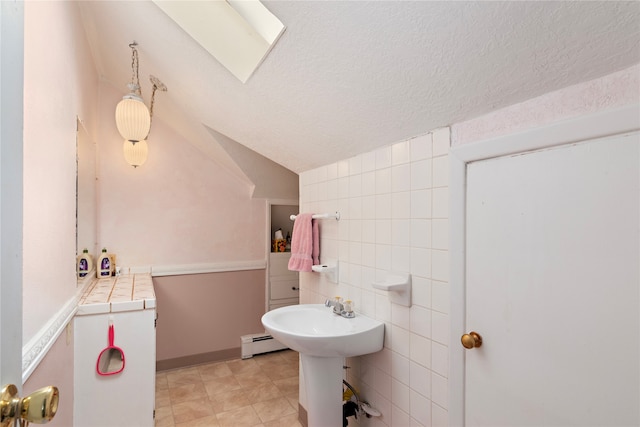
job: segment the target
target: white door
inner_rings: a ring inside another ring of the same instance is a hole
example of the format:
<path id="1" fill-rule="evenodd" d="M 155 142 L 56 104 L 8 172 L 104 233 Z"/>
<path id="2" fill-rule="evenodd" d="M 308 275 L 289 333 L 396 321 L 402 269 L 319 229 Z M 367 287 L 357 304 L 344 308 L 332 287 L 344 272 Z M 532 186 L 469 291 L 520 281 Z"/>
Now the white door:
<path id="1" fill-rule="evenodd" d="M 497 426 L 640 425 L 640 296 L 640 218 L 639 197 L 640 189 L 639 154 L 640 104 L 576 119 L 489 141 L 452 148 L 450 157 L 451 179 L 451 352 L 449 417 L 451 426 Z M 480 347 L 467 350 L 461 345 L 461 334 L 477 331 L 484 341 Z"/>
<path id="2" fill-rule="evenodd" d="M 23 60 L 23 2 L 2 2 L 0 4 L 0 37 L 3 41 L 0 53 L 0 286 L 0 388 L 8 384 L 13 384 L 22 389 L 22 371 L 21 367 L 22 355 L 22 150 Z"/>
<path id="3" fill-rule="evenodd" d="M 531 425 L 540 426 L 628 426 L 640 424 L 639 282 L 640 252 L 639 220 L 640 138 L 637 133 L 471 163 L 467 166 L 467 237 L 466 326 L 483 336 L 483 345 L 466 354 L 466 425 L 503 426 Z"/>

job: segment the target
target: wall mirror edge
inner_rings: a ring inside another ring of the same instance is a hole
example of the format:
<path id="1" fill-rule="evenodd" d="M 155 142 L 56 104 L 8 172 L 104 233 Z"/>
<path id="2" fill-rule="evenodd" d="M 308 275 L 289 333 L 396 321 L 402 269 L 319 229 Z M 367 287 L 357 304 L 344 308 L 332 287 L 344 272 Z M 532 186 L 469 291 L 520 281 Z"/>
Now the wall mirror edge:
<path id="1" fill-rule="evenodd" d="M 97 214 L 96 181 L 97 177 L 96 170 L 96 143 L 90 135 L 82 119 L 77 116 L 76 149 L 76 259 L 86 248 L 91 256 L 95 257 L 97 249 Z M 85 282 L 78 277 L 78 286 Z"/>

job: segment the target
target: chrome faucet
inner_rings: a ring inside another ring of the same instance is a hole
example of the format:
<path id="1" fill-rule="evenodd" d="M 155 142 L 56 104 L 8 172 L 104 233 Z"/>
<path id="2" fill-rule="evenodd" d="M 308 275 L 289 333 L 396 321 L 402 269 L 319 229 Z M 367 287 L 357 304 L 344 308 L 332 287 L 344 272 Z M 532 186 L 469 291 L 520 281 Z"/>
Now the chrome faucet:
<path id="1" fill-rule="evenodd" d="M 348 300 L 342 303 L 342 297 L 336 297 L 333 299 L 326 299 L 325 304 L 326 307 L 333 307 L 333 313 L 341 316 L 347 318 L 351 318 L 355 317 L 355 313 L 352 309 L 352 304 L 350 300 Z"/>
<path id="2" fill-rule="evenodd" d="M 340 297 L 335 297 L 337 298 L 331 299 L 330 298 L 325 301 L 325 306 L 329 307 L 333 307 L 333 311 L 334 313 L 339 315 L 342 313 L 343 309 L 344 308 Z"/>

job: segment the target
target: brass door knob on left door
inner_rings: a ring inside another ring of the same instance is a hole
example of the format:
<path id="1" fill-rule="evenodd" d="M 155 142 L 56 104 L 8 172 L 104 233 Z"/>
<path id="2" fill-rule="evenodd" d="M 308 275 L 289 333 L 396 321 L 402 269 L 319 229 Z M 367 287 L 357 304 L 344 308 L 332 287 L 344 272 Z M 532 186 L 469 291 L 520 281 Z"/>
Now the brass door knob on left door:
<path id="1" fill-rule="evenodd" d="M 35 391 L 25 398 L 19 398 L 16 385 L 10 384 L 4 387 L 0 393 L 0 427 L 10 427 L 16 420 L 20 420 L 22 426 L 30 422 L 41 424 L 47 423 L 53 419 L 58 409 L 59 393 L 57 387 L 51 386 L 45 387 Z"/>
<path id="2" fill-rule="evenodd" d="M 471 349 L 482 346 L 482 337 L 476 332 L 470 332 L 470 333 L 462 335 L 461 340 L 462 345 L 467 349 Z"/>

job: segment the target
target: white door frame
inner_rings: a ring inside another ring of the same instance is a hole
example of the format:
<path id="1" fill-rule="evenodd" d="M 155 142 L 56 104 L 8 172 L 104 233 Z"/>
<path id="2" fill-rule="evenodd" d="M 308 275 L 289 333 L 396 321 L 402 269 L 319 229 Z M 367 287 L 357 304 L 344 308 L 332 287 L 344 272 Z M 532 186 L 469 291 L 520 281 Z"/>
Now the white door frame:
<path id="1" fill-rule="evenodd" d="M 467 163 L 577 142 L 636 131 L 640 129 L 640 105 L 634 104 L 623 108 L 575 118 L 519 133 L 457 147 L 452 147 L 450 151 L 450 274 L 451 319 L 449 389 L 449 421 L 451 426 L 465 426 L 464 404 L 465 354 L 460 341 L 461 335 L 465 333 L 466 317 L 465 279 L 466 251 L 465 247 L 466 201 L 466 169 Z"/>
<path id="2" fill-rule="evenodd" d="M 23 197 L 23 106 L 24 6 L 23 2 L 2 2 L 0 4 L 0 91 L 0 331 L 0 387 L 10 383 L 22 390 L 22 284 L 23 258 L 22 253 Z"/>

